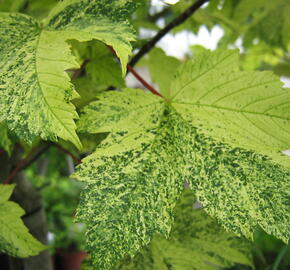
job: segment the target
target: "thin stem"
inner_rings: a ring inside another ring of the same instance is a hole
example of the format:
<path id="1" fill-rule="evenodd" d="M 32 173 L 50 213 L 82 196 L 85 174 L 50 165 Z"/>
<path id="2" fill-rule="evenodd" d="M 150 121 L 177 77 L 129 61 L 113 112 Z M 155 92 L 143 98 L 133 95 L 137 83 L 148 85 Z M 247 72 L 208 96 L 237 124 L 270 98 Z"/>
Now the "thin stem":
<path id="1" fill-rule="evenodd" d="M 82 161 L 69 151 L 58 144 L 46 143 L 43 147 L 39 148 L 33 148 L 29 154 L 22 160 L 20 161 L 12 171 L 8 177 L 3 181 L 3 184 L 10 184 L 17 174 L 31 165 L 49 149 L 51 145 L 53 145 L 65 153 L 72 157 L 76 164 L 80 164 L 81 162 Z"/>
<path id="2" fill-rule="evenodd" d="M 43 147 L 42 147 L 37 151 L 38 148 L 33 148 L 29 154 L 24 159 L 20 161 L 12 171 L 8 177 L 3 181 L 3 184 L 10 184 L 14 178 L 20 171 L 25 169 L 31 165 L 33 163 L 43 154 L 49 149 L 50 145 L 51 144 L 47 144 Z"/>
<path id="3" fill-rule="evenodd" d="M 175 27 L 181 24 L 185 21 L 197 10 L 204 4 L 210 0 L 198 0 L 186 10 L 163 28 L 148 42 L 144 45 L 134 57 L 130 60 L 129 65 L 132 67 L 146 54 L 155 46 L 157 42 L 161 39 L 169 32 Z"/>
<path id="4" fill-rule="evenodd" d="M 155 88 L 148 83 L 138 74 L 136 70 L 134 70 L 134 68 L 129 65 L 127 65 L 128 70 L 141 82 L 143 86 L 147 88 L 149 91 L 155 95 L 159 96 L 163 98 L 164 98 Z"/>
<path id="5" fill-rule="evenodd" d="M 128 64 L 127 67 L 128 70 L 134 75 L 136 79 L 140 81 L 142 85 L 146 88 L 152 93 L 155 95 L 159 96 L 165 99 L 157 90 L 144 79 L 142 77 L 140 74 L 139 75 L 135 69 Z M 116 52 L 115 51 L 111 46 L 107 46 L 110 51 L 116 56 Z"/>

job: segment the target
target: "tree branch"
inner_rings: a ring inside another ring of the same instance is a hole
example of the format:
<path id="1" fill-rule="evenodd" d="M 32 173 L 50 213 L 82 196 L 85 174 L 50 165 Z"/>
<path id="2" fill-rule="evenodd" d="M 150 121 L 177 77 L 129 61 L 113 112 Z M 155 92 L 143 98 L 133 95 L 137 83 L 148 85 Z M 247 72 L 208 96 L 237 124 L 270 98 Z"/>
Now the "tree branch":
<path id="1" fill-rule="evenodd" d="M 198 0 L 186 10 L 171 22 L 168 24 L 153 37 L 149 42 L 144 45 L 134 57 L 130 60 L 129 65 L 132 67 L 146 54 L 155 46 L 157 42 L 161 39 L 169 32 L 175 27 L 181 24 L 185 21 L 197 10 L 204 4 L 211 0 Z"/>
<path id="2" fill-rule="evenodd" d="M 149 91 L 155 95 L 159 96 L 165 99 L 165 97 L 164 97 L 152 86 L 148 83 L 138 74 L 136 70 L 129 65 L 127 65 L 128 70 L 141 82 L 143 86 L 147 88 Z"/>
<path id="3" fill-rule="evenodd" d="M 31 165 L 33 163 L 43 154 L 48 150 L 51 144 L 49 143 L 41 147 L 37 152 L 37 148 L 33 148 L 29 154 L 28 153 L 27 157 L 20 161 L 12 171 L 8 177 L 3 181 L 3 184 L 9 184 L 20 171 L 25 169 Z"/>
<path id="4" fill-rule="evenodd" d="M 72 157 L 76 164 L 82 163 L 81 162 L 81 160 L 69 151 L 58 144 L 49 142 L 50 143 L 47 143 L 43 146 L 39 148 L 33 148 L 27 156 L 17 164 L 10 174 L 3 182 L 3 184 L 10 184 L 16 175 L 21 171 L 25 169 L 35 162 L 38 158 L 44 154 L 52 145 L 59 149 L 63 152 L 67 154 Z"/>

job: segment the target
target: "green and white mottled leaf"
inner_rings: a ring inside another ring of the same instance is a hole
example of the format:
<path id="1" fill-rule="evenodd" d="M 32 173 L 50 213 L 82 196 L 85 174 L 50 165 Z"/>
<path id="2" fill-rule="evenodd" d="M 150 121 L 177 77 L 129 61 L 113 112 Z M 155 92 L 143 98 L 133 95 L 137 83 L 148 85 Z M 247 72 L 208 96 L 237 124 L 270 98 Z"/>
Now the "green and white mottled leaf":
<path id="1" fill-rule="evenodd" d="M 230 144 L 259 152 L 263 154 L 269 155 L 288 166 L 290 166 L 290 161 L 288 157 L 284 158 L 279 153 L 286 149 L 290 148 L 290 112 L 289 108 L 290 92 L 288 88 L 282 88 L 283 83 L 271 72 L 240 71 L 239 67 L 237 51 L 223 51 L 209 52 L 209 51 L 198 55 L 183 65 L 176 74 L 176 79 L 172 81 L 170 99 L 174 108 L 196 127 L 200 128 L 206 134 Z"/>
<path id="2" fill-rule="evenodd" d="M 134 11 L 136 5 L 133 0 L 100 0 L 96 1 L 86 0 L 65 0 L 67 1 L 60 2 L 51 12 L 46 20 L 48 28 L 59 31 L 69 31 L 72 36 L 71 38 L 80 41 L 86 41 L 96 39 L 101 41 L 113 47 L 122 64 L 122 72 L 125 76 L 128 59 L 132 49 L 130 42 L 135 40 L 135 36 L 133 30 L 126 20 L 130 14 Z"/>
<path id="3" fill-rule="evenodd" d="M 156 117 L 155 114 L 160 112 L 164 106 L 163 101 L 139 89 L 125 89 L 121 92 L 111 91 L 102 93 L 96 97 L 100 100 L 92 102 L 84 108 L 83 114 L 78 123 L 78 129 L 80 132 L 99 133 L 103 132 L 136 131 L 146 129 L 156 126 L 156 123 L 149 121 L 150 117 Z"/>
<path id="4" fill-rule="evenodd" d="M 281 88 L 281 81 L 270 72 L 242 72 L 238 70 L 237 53 L 232 51 L 223 51 L 209 52 L 198 52 L 193 61 L 186 62 L 176 74 L 171 86 L 170 95 L 165 99 L 136 90 L 127 89 L 121 92 L 108 92 L 98 96 L 99 100 L 87 106 L 79 122 L 79 127 L 82 132 L 111 132 L 93 154 L 84 159 L 74 177 L 88 184 L 82 194 L 78 212 L 79 219 L 88 226 L 87 237 L 87 245 L 97 269 L 105 269 L 127 254 L 133 255 L 157 233 L 167 235 L 170 229 L 172 208 L 182 189 L 186 180 L 207 213 L 214 217 L 227 230 L 251 239 L 257 226 L 287 243 L 289 237 L 290 217 L 288 209 L 290 169 L 277 163 L 281 160 L 285 163 L 290 162 L 278 152 L 284 149 L 289 149 L 286 139 L 286 132 L 289 127 L 288 112 L 285 100 L 289 97 L 289 90 Z M 273 119 L 283 119 L 279 124 L 283 131 L 274 133 Z"/>
<path id="5" fill-rule="evenodd" d="M 183 140 L 178 124 L 172 116 L 172 121 L 168 121 L 166 115 L 169 111 L 161 99 L 157 98 L 155 103 L 151 102 L 152 97 L 148 99 L 152 104 L 143 111 L 139 110 L 139 116 L 142 115 L 143 125 L 140 124 L 138 128 L 133 130 L 127 130 L 125 125 L 121 126 L 122 118 L 110 119 L 110 115 L 106 114 L 108 118 L 107 123 L 109 131 L 109 122 L 115 130 L 123 126 L 125 130 L 111 133 L 104 142 L 100 144 L 95 153 L 86 158 L 74 175 L 78 179 L 88 184 L 82 194 L 77 216 L 79 221 L 85 223 L 87 227 L 87 250 L 91 252 L 92 259 L 97 269 L 107 269 L 127 254 L 134 255 L 144 244 L 148 243 L 156 231 L 166 236 L 169 232 L 172 219 L 172 211 L 183 187 L 183 182 L 185 166 L 182 153 L 176 154 L 182 150 L 178 146 Z M 129 94 L 128 90 L 124 93 L 112 92 L 110 96 L 116 98 L 123 94 L 125 99 Z M 144 100 L 151 94 L 144 94 L 139 90 Z M 106 105 L 107 97 L 103 96 L 102 102 Z M 136 105 L 134 98 L 126 100 Z M 137 90 L 132 90 L 132 97 L 136 96 Z"/>
<path id="6" fill-rule="evenodd" d="M 126 260 L 122 262 L 114 269 L 123 270 L 193 270 L 208 270 L 220 268 L 227 268 L 232 266 L 237 263 L 247 265 L 253 267 L 250 249 L 250 243 L 244 239 L 240 239 L 234 235 L 223 230 L 214 219 L 210 218 L 202 209 L 194 209 L 194 197 L 193 193 L 187 190 L 183 195 L 175 210 L 175 221 L 172 230 L 168 239 L 159 236 L 155 236 L 152 242 L 131 260 Z"/>
<path id="7" fill-rule="evenodd" d="M 207 212 L 218 219 L 224 227 L 238 234 L 251 238 L 255 227 L 258 223 L 267 232 L 287 242 L 289 237 L 289 213 L 286 206 L 289 199 L 287 192 L 289 188 L 289 169 L 284 169 L 278 164 L 272 162 L 280 163 L 289 167 L 290 159 L 286 156 L 282 156 L 281 151 L 289 148 L 289 136 L 290 126 L 289 103 L 290 93 L 288 88 L 282 88 L 282 84 L 277 77 L 270 72 L 247 72 L 238 70 L 238 53 L 234 51 L 204 52 L 194 57 L 193 62 L 187 62 L 177 73 L 176 78 L 172 84 L 170 100 L 173 107 L 201 133 L 197 138 L 203 142 L 199 146 L 194 148 L 195 154 L 194 163 L 195 167 L 193 175 L 197 175 L 190 181 L 198 197 L 203 203 Z M 263 155 L 268 155 L 274 161 L 269 160 Z M 257 151 L 260 155 L 251 151 Z M 244 150 L 237 147 L 251 150 Z"/>
<path id="8" fill-rule="evenodd" d="M 134 4 L 130 1 L 123 1 L 123 5 L 116 1 L 90 1 L 86 0 L 72 1 L 68 0 L 59 3 L 49 16 L 44 26 L 29 16 L 13 13 L 0 13 L 0 48 L 1 52 L 0 59 L 0 89 L 1 93 L 0 104 L 2 113 L 0 119 L 6 121 L 10 129 L 15 131 L 18 136 L 29 142 L 39 135 L 42 139 L 55 141 L 58 137 L 72 142 L 80 149 L 81 144 L 76 134 L 74 121 L 78 116 L 70 100 L 78 96 L 71 83 L 68 75 L 64 70 L 78 68 L 78 64 L 72 55 L 67 40 L 75 39 L 81 42 L 96 39 L 101 41 L 114 48 L 122 63 L 124 75 L 127 62 L 131 49 L 130 41 L 135 39 L 131 28 L 125 20 L 126 16 L 131 9 L 126 9 Z M 106 14 L 103 9 L 107 10 Z"/>
<path id="9" fill-rule="evenodd" d="M 0 123 L 0 148 L 2 148 L 9 154 L 11 154 L 13 144 L 9 137 L 7 125 L 5 123 L 1 122 Z"/>
<path id="10" fill-rule="evenodd" d="M 206 212 L 217 219 L 220 224 L 226 229 L 239 235 L 243 235 L 249 239 L 253 239 L 253 234 L 257 226 L 261 227 L 268 233 L 273 235 L 287 243 L 289 236 L 289 223 L 290 217 L 288 209 L 290 171 L 279 165 L 273 163 L 271 159 L 251 151 L 239 148 L 234 148 L 228 145 L 218 142 L 198 131 L 191 135 L 193 142 L 193 147 L 191 175 L 188 180 L 197 197 L 204 207 Z"/>
<path id="11" fill-rule="evenodd" d="M 42 244 L 31 235 L 21 220 L 21 216 L 25 214 L 24 210 L 17 204 L 8 200 L 12 193 L 15 185 L 0 185 L 0 252 L 4 252 L 11 256 L 15 257 L 19 257 L 23 258 L 36 255 L 45 249 L 45 246 Z"/>

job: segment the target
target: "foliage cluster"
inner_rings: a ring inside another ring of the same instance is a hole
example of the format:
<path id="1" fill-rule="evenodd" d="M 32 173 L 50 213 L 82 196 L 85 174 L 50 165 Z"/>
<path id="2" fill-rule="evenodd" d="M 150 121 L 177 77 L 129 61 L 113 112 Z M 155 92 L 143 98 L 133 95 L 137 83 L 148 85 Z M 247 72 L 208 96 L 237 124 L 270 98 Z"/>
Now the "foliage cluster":
<path id="1" fill-rule="evenodd" d="M 175 5 L 165 5 L 161 11 L 154 11 L 149 0 L 44 0 L 45 4 L 37 0 L 0 0 L 0 147 L 11 156 L 15 145 L 23 147 L 27 153 L 44 145 L 48 148 L 56 147 L 42 158 L 50 164 L 43 174 L 34 166 L 26 169 L 26 175 L 43 196 L 51 230 L 56 235 L 55 248 L 69 246 L 68 235 L 80 235 L 70 221 L 75 213 L 77 223 L 85 227 L 85 250 L 91 254 L 83 269 L 202 270 L 221 268 L 243 269 L 268 267 L 265 258 L 253 246 L 263 243 L 263 237 L 255 236 L 267 233 L 287 244 L 290 230 L 289 195 L 290 159 L 281 152 L 290 148 L 290 90 L 284 87 L 278 76 L 289 76 L 290 26 L 290 2 L 285 0 L 272 1 L 268 0 L 210 0 L 181 0 Z M 46 248 L 30 234 L 20 218 L 24 213 L 20 206 L 9 200 L 15 185 L 8 185 L 23 166 L 23 161 L 0 186 L 0 251 L 12 256 L 25 257 L 36 255 Z M 210 51 L 200 46 L 193 46 L 183 62 L 168 55 L 151 40 L 143 39 L 140 33 L 145 28 L 157 32 L 156 37 L 166 34 L 166 27 L 160 30 L 160 21 L 169 25 L 173 32 L 188 31 L 197 33 L 202 25 L 210 30 L 217 25 L 225 32 L 216 50 Z M 133 68 L 134 56 L 129 60 L 135 48 L 144 54 L 137 66 L 148 68 L 153 85 L 148 84 Z M 125 77 L 130 70 L 149 91 L 127 88 Z M 71 178 L 79 181 L 69 180 L 65 155 L 59 155 L 59 149 L 79 163 Z M 274 269 L 287 264 L 286 254 L 287 248 L 283 247 L 272 264 Z M 242 44 L 242 54 L 235 48 L 238 40 Z M 80 189 L 80 200 L 77 206 Z"/>

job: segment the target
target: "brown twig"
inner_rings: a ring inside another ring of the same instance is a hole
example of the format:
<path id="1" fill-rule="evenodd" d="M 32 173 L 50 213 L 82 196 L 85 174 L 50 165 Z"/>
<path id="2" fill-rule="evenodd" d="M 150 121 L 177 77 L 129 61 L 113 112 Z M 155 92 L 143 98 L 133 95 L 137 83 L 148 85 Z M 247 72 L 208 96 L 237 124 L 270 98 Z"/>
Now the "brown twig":
<path id="1" fill-rule="evenodd" d="M 197 10 L 204 4 L 210 0 L 198 0 L 186 10 L 163 28 L 147 43 L 143 46 L 135 56 L 130 60 L 129 65 L 132 67 L 146 54 L 155 46 L 157 42 L 161 39 L 169 32 L 175 27 L 181 24 L 185 21 Z"/>
<path id="2" fill-rule="evenodd" d="M 29 154 L 24 159 L 20 161 L 12 171 L 8 177 L 3 181 L 3 184 L 9 184 L 20 171 L 23 170 L 28 167 L 33 163 L 43 154 L 49 149 L 50 145 L 50 143 L 47 144 L 39 149 L 40 148 L 33 148 Z"/>
<path id="3" fill-rule="evenodd" d="M 43 154 L 49 149 L 51 145 L 53 145 L 65 153 L 72 157 L 76 164 L 82 163 L 80 162 L 82 161 L 69 151 L 61 146 L 61 145 L 54 143 L 48 143 L 43 146 L 44 147 L 38 148 L 33 148 L 27 156 L 19 162 L 9 175 L 3 182 L 3 184 L 9 184 L 19 172 L 27 168 L 28 167 L 33 163 Z"/>
<path id="4" fill-rule="evenodd" d="M 138 74 L 136 70 L 134 70 L 134 68 L 129 65 L 127 65 L 128 70 L 141 82 L 143 86 L 147 88 L 149 91 L 155 95 L 159 96 L 165 99 L 155 88 L 148 83 Z"/>
<path id="5" fill-rule="evenodd" d="M 127 69 L 135 76 L 135 78 L 139 80 L 143 86 L 149 90 L 150 92 L 163 98 L 164 98 L 157 90 L 142 78 L 141 75 L 138 74 L 136 70 L 134 70 L 134 68 L 129 65 L 127 65 Z M 115 51 L 111 46 L 107 46 L 110 51 L 116 56 L 116 52 Z"/>
<path id="6" fill-rule="evenodd" d="M 81 163 L 81 159 L 80 159 L 68 150 L 64 148 L 64 147 L 59 144 L 54 143 L 53 145 L 61 151 L 70 156 L 74 161 L 77 165 Z"/>

